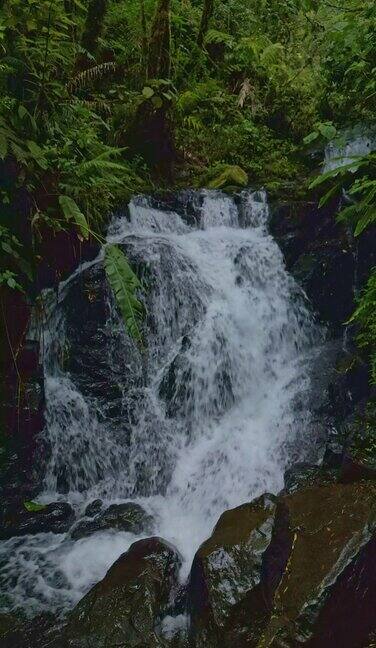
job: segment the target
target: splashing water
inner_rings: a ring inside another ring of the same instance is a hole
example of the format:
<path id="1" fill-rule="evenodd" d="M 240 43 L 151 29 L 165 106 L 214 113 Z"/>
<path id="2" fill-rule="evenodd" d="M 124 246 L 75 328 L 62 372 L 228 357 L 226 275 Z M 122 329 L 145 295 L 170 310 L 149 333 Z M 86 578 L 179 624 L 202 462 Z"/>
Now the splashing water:
<path id="1" fill-rule="evenodd" d="M 325 157 L 323 167 L 323 172 L 329 172 L 347 165 L 356 164 L 358 159 L 367 155 L 376 149 L 376 135 L 374 131 L 359 127 L 342 132 L 336 140 L 329 143 L 325 150 Z"/>
<path id="2" fill-rule="evenodd" d="M 177 546 L 184 558 L 183 578 L 187 575 L 196 549 L 209 536 L 222 511 L 250 500 L 264 492 L 278 492 L 283 486 L 284 471 L 292 462 L 306 457 L 313 433 L 310 409 L 311 375 L 315 354 L 322 339 L 322 331 L 315 325 L 305 305 L 304 296 L 285 269 L 281 252 L 267 230 L 269 209 L 264 192 L 244 193 L 237 205 L 233 199 L 216 192 L 200 192 L 190 196 L 190 208 L 182 215 L 153 208 L 145 197 L 133 200 L 128 214 L 113 221 L 108 240 L 122 246 L 133 263 L 147 278 L 147 354 L 142 354 L 126 334 L 105 281 L 101 258 L 77 272 L 61 289 L 59 300 L 45 330 L 46 439 L 50 452 L 41 501 L 69 500 L 81 516 L 87 502 L 99 496 L 107 503 L 135 500 L 154 516 L 156 533 Z M 132 534 L 108 531 L 75 542 L 67 535 L 42 534 L 9 540 L 0 545 L 2 573 L 9 607 L 22 606 L 31 614 L 44 609 L 68 610 L 102 576 L 113 562 L 137 538 Z M 95 326 L 87 319 L 82 297 L 86 290 L 96 314 Z M 60 359 L 66 344 L 73 356 L 66 370 Z"/>

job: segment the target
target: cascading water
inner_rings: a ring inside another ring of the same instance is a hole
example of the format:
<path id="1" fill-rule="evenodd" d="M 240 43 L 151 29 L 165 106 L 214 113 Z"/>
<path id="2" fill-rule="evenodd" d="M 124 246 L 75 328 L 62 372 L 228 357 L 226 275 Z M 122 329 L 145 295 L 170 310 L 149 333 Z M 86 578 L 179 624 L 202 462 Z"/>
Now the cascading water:
<path id="1" fill-rule="evenodd" d="M 146 351 L 139 350 L 126 333 L 105 280 L 101 259 L 80 269 L 60 288 L 58 301 L 44 329 L 45 354 L 46 424 L 44 435 L 50 452 L 41 501 L 69 500 L 81 517 L 87 503 L 100 496 L 106 503 L 138 501 L 154 518 L 154 532 L 177 546 L 185 559 L 183 578 L 187 575 L 196 549 L 209 534 L 221 513 L 267 491 L 278 492 L 283 486 L 283 475 L 288 464 L 306 457 L 314 435 L 310 411 L 311 373 L 322 332 L 313 322 L 299 288 L 285 270 L 281 252 L 267 230 L 268 208 L 265 193 L 244 193 L 237 205 L 232 198 L 213 192 L 199 192 L 189 197 L 190 208 L 182 215 L 153 208 L 145 197 L 133 200 L 128 215 L 115 219 L 108 240 L 121 245 L 148 285 L 144 293 L 148 311 Z M 31 614 L 44 609 L 64 610 L 72 606 L 137 537 L 126 532 L 104 531 L 74 542 L 68 534 L 45 534 L 12 539 L 1 544 L 2 581 L 7 607 L 22 606 Z"/>

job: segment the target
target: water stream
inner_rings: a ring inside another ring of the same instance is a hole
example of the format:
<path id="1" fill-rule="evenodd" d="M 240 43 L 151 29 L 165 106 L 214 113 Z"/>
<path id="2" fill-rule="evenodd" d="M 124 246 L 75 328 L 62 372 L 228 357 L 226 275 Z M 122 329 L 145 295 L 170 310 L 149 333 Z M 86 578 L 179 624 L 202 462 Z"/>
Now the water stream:
<path id="1" fill-rule="evenodd" d="M 128 212 L 114 219 L 108 239 L 121 245 L 146 282 L 145 299 L 148 314 L 145 329 L 147 351 L 140 351 L 126 333 L 104 276 L 101 258 L 83 267 L 59 289 L 59 297 L 49 295 L 52 304 L 43 332 L 46 400 L 46 426 L 43 439 L 49 451 L 40 502 L 71 501 L 80 517 L 87 503 L 100 496 L 106 503 L 137 501 L 154 517 L 154 533 L 175 544 L 185 558 L 181 578 L 186 578 L 196 549 L 211 532 L 221 513 L 267 491 L 278 492 L 283 486 L 284 471 L 292 462 L 306 458 L 314 445 L 315 428 L 311 413 L 313 368 L 323 337 L 309 310 L 303 293 L 285 269 L 282 254 L 268 231 L 269 210 L 265 192 L 244 193 L 237 202 L 224 194 L 199 191 L 189 196 L 178 212 L 158 210 L 146 197 L 133 200 Z M 30 614 L 49 609 L 63 611 L 73 606 L 137 537 L 129 533 L 108 531 L 75 541 L 67 534 L 43 534 L 12 539 L 0 545 L 2 589 L 6 592 L 4 607 L 22 606 Z"/>

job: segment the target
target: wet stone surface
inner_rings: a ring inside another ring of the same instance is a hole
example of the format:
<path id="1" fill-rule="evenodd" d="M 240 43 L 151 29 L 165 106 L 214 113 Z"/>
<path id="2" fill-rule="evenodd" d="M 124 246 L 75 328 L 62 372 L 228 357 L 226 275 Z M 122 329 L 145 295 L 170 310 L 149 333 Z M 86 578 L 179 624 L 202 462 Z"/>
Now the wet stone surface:
<path id="1" fill-rule="evenodd" d="M 64 646 L 71 648 L 116 648 L 123 646 L 129 648 L 161 648 L 165 645 L 155 632 L 156 620 L 163 615 L 163 611 L 167 608 L 172 590 L 177 587 L 178 570 L 181 563 L 178 553 L 172 546 L 157 538 L 150 538 L 133 544 L 128 551 L 119 558 L 110 569 L 103 580 L 89 592 L 71 613 L 64 635 Z"/>
<path id="2" fill-rule="evenodd" d="M 73 523 L 75 518 L 73 508 L 67 503 L 60 502 L 56 503 L 51 503 L 41 510 L 37 511 L 28 511 L 21 505 L 10 506 L 3 514 L 0 526 L 0 539 L 7 539 L 16 536 L 31 535 L 50 532 L 58 534 L 67 532 Z"/>
<path id="3" fill-rule="evenodd" d="M 75 540 L 89 536 L 96 532 L 111 529 L 128 532 L 136 534 L 143 533 L 150 533 L 153 526 L 153 519 L 144 510 L 140 505 L 130 502 L 128 503 L 112 505 L 104 511 L 98 513 L 90 519 L 86 520 L 84 519 L 78 522 L 76 526 L 71 531 L 71 537 Z M 93 508 L 91 508 L 88 513 L 92 515 Z M 88 514 L 86 508 L 86 516 Z"/>

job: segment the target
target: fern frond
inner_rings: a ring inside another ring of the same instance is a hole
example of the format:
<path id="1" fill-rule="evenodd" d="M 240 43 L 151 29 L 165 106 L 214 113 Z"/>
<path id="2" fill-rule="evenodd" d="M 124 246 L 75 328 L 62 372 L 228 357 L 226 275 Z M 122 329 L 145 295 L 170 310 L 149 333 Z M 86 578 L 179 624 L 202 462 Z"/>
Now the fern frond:
<path id="1" fill-rule="evenodd" d="M 94 82 L 104 77 L 110 73 L 116 71 L 116 64 L 113 62 L 105 62 L 84 70 L 76 75 L 72 80 L 70 80 L 66 87 L 69 93 L 73 93 L 79 89 L 85 88 L 92 82 Z"/>
<path id="2" fill-rule="evenodd" d="M 213 29 L 209 29 L 207 33 L 205 39 L 205 43 L 208 44 L 214 43 L 215 44 L 224 44 L 228 46 L 233 46 L 234 40 L 232 36 L 228 33 Z"/>
<path id="3" fill-rule="evenodd" d="M 111 113 L 111 107 L 109 103 L 105 101 L 100 99 L 90 100 L 86 100 L 75 98 L 75 103 L 79 104 L 92 111 L 96 111 L 104 113 L 109 116 Z"/>
<path id="4" fill-rule="evenodd" d="M 243 108 L 248 97 L 252 94 L 253 88 L 248 77 L 242 83 L 240 89 L 238 99 L 238 107 Z"/>

